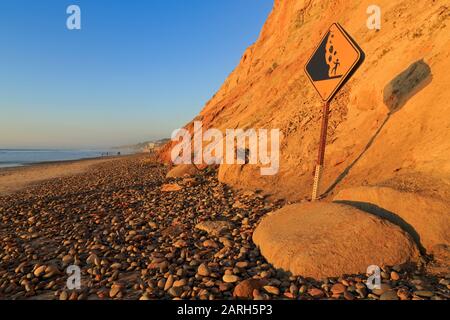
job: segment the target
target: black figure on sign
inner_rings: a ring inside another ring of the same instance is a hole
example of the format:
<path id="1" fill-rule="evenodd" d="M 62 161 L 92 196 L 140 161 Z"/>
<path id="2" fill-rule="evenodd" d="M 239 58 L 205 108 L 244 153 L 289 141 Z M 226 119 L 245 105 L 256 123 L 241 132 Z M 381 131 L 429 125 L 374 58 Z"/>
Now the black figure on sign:
<path id="1" fill-rule="evenodd" d="M 334 62 L 334 65 L 333 72 L 335 76 L 337 72 L 337 70 L 340 65 L 339 59 L 338 59 Z"/>

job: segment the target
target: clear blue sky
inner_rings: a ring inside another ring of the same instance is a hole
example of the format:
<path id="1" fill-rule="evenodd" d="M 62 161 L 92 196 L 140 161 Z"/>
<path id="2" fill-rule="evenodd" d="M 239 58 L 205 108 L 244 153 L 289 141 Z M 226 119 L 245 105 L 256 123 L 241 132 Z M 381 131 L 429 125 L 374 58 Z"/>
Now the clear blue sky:
<path id="1" fill-rule="evenodd" d="M 273 5 L 272 0 L 73 0 L 0 0 L 0 148 L 48 147 L 52 148 L 105 147 L 132 143 L 169 136 L 173 129 L 180 127 L 193 118 L 220 87 L 227 76 L 237 65 L 245 49 L 255 41 Z M 80 5 L 81 10 L 82 30 L 69 31 L 66 27 L 66 8 L 72 4 Z"/>

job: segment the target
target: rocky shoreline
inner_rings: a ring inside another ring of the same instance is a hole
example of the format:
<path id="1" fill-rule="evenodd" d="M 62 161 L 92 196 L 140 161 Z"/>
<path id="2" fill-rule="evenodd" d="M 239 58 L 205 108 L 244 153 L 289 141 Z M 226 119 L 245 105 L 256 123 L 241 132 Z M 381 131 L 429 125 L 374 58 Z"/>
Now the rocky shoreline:
<path id="1" fill-rule="evenodd" d="M 284 206 L 283 202 L 270 202 L 261 194 L 233 190 L 217 181 L 217 172 L 211 169 L 191 178 L 166 178 L 167 168 L 150 160 L 148 156 L 134 155 L 95 165 L 82 174 L 52 179 L 0 198 L 0 236 L 1 240 L 0 263 L 0 299 L 48 299 L 71 300 L 102 299 L 139 299 L 143 300 L 162 299 L 322 299 L 441 300 L 450 298 L 450 275 L 439 277 L 424 272 L 429 260 L 423 259 L 415 269 L 398 266 L 382 266 L 383 285 L 380 289 L 369 290 L 365 284 L 368 275 L 353 275 L 317 280 L 293 276 L 272 267 L 262 256 L 252 240 L 253 231 L 263 216 Z M 81 267 L 81 290 L 68 290 L 66 269 L 70 264 Z"/>

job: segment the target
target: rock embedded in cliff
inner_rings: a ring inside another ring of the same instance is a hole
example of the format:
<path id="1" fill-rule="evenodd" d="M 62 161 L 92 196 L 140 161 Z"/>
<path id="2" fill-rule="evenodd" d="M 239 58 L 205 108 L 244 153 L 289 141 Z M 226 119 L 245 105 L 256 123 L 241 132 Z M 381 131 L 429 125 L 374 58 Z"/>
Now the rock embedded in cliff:
<path id="1" fill-rule="evenodd" d="M 422 59 L 410 65 L 405 71 L 404 71 L 394 78 L 384 89 L 384 102 L 391 112 L 395 112 L 405 104 L 409 98 L 413 95 L 422 87 L 426 84 L 426 80 L 431 78 L 431 69 Z"/>
<path id="2" fill-rule="evenodd" d="M 365 273 L 369 265 L 394 265 L 415 261 L 418 255 L 418 251 L 411 237 L 399 227 L 387 221 L 347 205 L 328 203 L 305 203 L 287 206 L 279 210 L 272 215 L 264 218 L 254 232 L 253 239 L 260 249 L 262 254 L 274 267 L 283 269 L 297 275 L 319 279 L 330 277 L 337 277 L 343 274 L 350 274 Z"/>

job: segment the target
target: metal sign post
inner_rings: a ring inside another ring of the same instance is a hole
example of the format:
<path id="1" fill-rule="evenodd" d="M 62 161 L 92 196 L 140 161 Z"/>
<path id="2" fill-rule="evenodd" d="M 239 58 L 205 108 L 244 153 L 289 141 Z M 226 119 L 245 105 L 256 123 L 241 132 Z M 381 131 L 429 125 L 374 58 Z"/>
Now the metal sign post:
<path id="1" fill-rule="evenodd" d="M 319 192 L 320 183 L 324 162 L 327 134 L 329 111 L 330 101 L 325 101 L 323 109 L 321 131 L 318 156 L 317 163 L 315 170 L 314 182 L 313 186 L 312 201 L 317 200 Z"/>
<path id="2" fill-rule="evenodd" d="M 318 200 L 319 195 L 320 181 L 322 176 L 327 135 L 327 131 L 330 101 L 358 67 L 364 59 L 364 53 L 342 27 L 338 23 L 334 23 L 325 34 L 305 66 L 305 72 L 311 82 L 324 102 L 318 160 L 316 165 L 312 196 L 312 201 Z"/>

